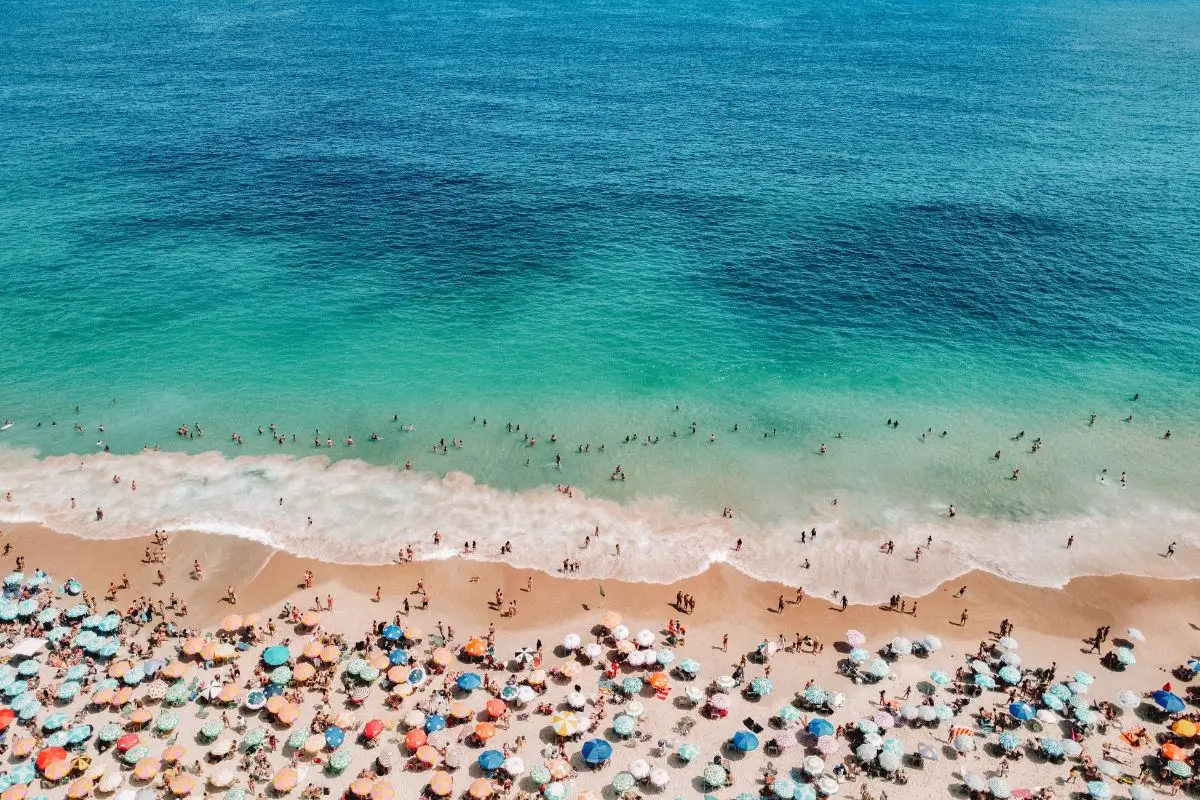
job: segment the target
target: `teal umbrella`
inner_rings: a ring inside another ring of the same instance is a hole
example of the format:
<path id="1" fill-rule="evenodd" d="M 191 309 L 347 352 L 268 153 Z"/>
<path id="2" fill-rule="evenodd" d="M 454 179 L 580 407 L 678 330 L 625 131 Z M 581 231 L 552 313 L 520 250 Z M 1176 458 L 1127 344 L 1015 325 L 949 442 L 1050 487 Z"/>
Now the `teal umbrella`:
<path id="1" fill-rule="evenodd" d="M 950 675 L 943 671 L 934 671 L 930 673 L 930 681 L 937 685 L 945 685 L 949 683 L 951 679 Z"/>
<path id="2" fill-rule="evenodd" d="M 160 731 L 167 732 L 174 730 L 179 723 L 180 719 L 177 713 L 167 710 L 160 713 L 155 723 L 155 727 Z"/>
<path id="3" fill-rule="evenodd" d="M 1069 700 L 1072 695 L 1071 691 L 1063 683 L 1055 683 L 1049 687 L 1048 694 L 1052 695 L 1063 701 Z"/>
<path id="4" fill-rule="evenodd" d="M 27 599 L 17 603 L 17 610 L 18 616 L 32 616 L 38 609 L 37 601 L 32 599 Z"/>
<path id="5" fill-rule="evenodd" d="M 1047 693 L 1043 695 L 1042 700 L 1043 704 L 1048 708 L 1055 711 L 1062 711 L 1065 707 L 1064 703 L 1058 696 Z"/>
<path id="6" fill-rule="evenodd" d="M 287 663 L 290 659 L 290 654 L 289 649 L 281 645 L 275 645 L 266 648 L 263 652 L 261 658 L 266 665 L 274 668 Z"/>
<path id="7" fill-rule="evenodd" d="M 699 662 L 692 658 L 685 658 L 678 664 L 678 669 L 682 672 L 689 675 L 695 675 L 699 673 L 701 667 Z"/>
<path id="8" fill-rule="evenodd" d="M 11 780 L 11 785 L 26 785 L 31 783 L 35 780 L 37 776 L 34 763 L 28 761 L 16 765 L 9 773 L 9 777 Z"/>
<path id="9" fill-rule="evenodd" d="M 45 740 L 44 746 L 49 747 L 65 747 L 68 743 L 68 736 L 67 732 L 63 730 L 60 730 L 48 736 Z"/>
<path id="10" fill-rule="evenodd" d="M 308 732 L 305 730 L 294 730 L 289 736 L 286 743 L 289 748 L 296 749 L 302 747 L 308 737 Z"/>
<path id="11" fill-rule="evenodd" d="M 188 700 L 188 690 L 185 684 L 181 683 L 177 683 L 168 688 L 164 698 L 165 702 L 170 705 L 182 705 Z"/>
<path id="12" fill-rule="evenodd" d="M 973 680 L 975 685 L 985 689 L 996 689 L 996 683 L 994 679 L 991 675 L 980 673 L 975 673 Z"/>
<path id="13" fill-rule="evenodd" d="M 262 744 L 266 738 L 266 732 L 263 728 L 259 727 L 248 731 L 243 740 L 243 744 L 248 748 L 256 747 Z"/>
<path id="14" fill-rule="evenodd" d="M 115 723 L 110 722 L 103 725 L 97 732 L 97 737 L 100 741 L 108 743 L 113 742 L 120 737 L 122 731 L 120 726 Z"/>
<path id="15" fill-rule="evenodd" d="M 352 675 L 357 675 L 364 667 L 368 666 L 367 662 L 361 658 L 354 658 L 347 663 L 345 670 L 348 673 Z"/>
<path id="16" fill-rule="evenodd" d="M 906 752 L 903 744 L 897 737 L 889 737 L 883 741 L 880 747 L 881 753 L 892 753 L 901 756 Z"/>
<path id="17" fill-rule="evenodd" d="M 1012 666 L 1003 666 L 997 673 L 1001 680 L 1009 684 L 1014 685 L 1020 682 L 1022 678 L 1020 670 Z"/>
<path id="18" fill-rule="evenodd" d="M 781 800 L 792 800 L 796 789 L 796 782 L 786 775 L 781 775 L 776 778 L 773 786 L 773 790 L 776 797 L 781 798 Z"/>
<path id="19" fill-rule="evenodd" d="M 795 707 L 791 705 L 787 705 L 780 708 L 778 715 L 780 719 L 786 722 L 794 722 L 799 720 L 801 716 L 801 712 Z"/>
<path id="20" fill-rule="evenodd" d="M 1127 647 L 1118 647 L 1115 652 L 1116 657 L 1119 663 L 1126 666 L 1131 666 L 1136 664 L 1136 659 L 1131 649 Z"/>
<path id="21" fill-rule="evenodd" d="M 568 790 L 568 785 L 562 782 L 556 781 L 545 786 L 543 790 L 543 795 L 546 800 L 565 800 Z"/>
<path id="22" fill-rule="evenodd" d="M 1090 686 L 1095 682 L 1095 678 L 1089 673 L 1081 671 L 1076 671 L 1072 677 L 1074 682 L 1080 683 L 1086 686 Z"/>
<path id="23" fill-rule="evenodd" d="M 631 789 L 636 785 L 636 781 L 633 775 L 625 770 L 616 774 L 612 781 L 612 787 L 616 793 L 621 794 Z"/>
<path id="24" fill-rule="evenodd" d="M 206 721 L 201 728 L 200 732 L 202 736 L 208 739 L 214 739 L 222 733 L 225 727 L 223 722 L 218 718 L 214 718 Z"/>
<path id="25" fill-rule="evenodd" d="M 39 612 L 35 618 L 38 623 L 43 624 L 50 624 L 56 621 L 59 615 L 59 611 L 53 607 L 47 607 Z"/>
<path id="26" fill-rule="evenodd" d="M 998 743 L 1000 747 L 1007 751 L 1014 751 L 1020 748 L 1020 739 L 1016 734 L 1010 731 L 1005 731 L 1000 734 L 998 738 Z"/>
<path id="27" fill-rule="evenodd" d="M 79 744 L 84 742 L 92 736 L 94 730 L 92 725 L 87 724 L 73 726 L 67 733 L 67 742 L 70 744 Z"/>
<path id="28" fill-rule="evenodd" d="M 67 669 L 64 678 L 73 681 L 78 681 L 86 677 L 89 671 L 87 667 L 83 665 L 74 665 Z"/>
<path id="29" fill-rule="evenodd" d="M 56 697 L 60 700 L 71 700 L 79 693 L 81 686 L 77 681 L 67 681 L 60 685 Z"/>
<path id="30" fill-rule="evenodd" d="M 65 726 L 70 721 L 66 714 L 58 713 L 49 715 L 43 722 L 42 725 L 43 730 L 50 731 L 55 731 Z"/>
<path id="31" fill-rule="evenodd" d="M 224 800 L 245 800 L 247 793 L 247 788 L 236 786 L 224 792 Z"/>
<path id="32" fill-rule="evenodd" d="M 126 671 L 122 677 L 125 684 L 132 686 L 137 684 L 146 678 L 143 667 L 137 666 Z"/>
<path id="33" fill-rule="evenodd" d="M 883 659 L 875 659 L 868 665 L 867 670 L 873 677 L 881 679 L 887 676 L 890 672 L 890 667 Z"/>
<path id="34" fill-rule="evenodd" d="M 17 605 L 14 603 L 7 603 L 7 604 L 0 606 L 0 620 L 6 621 L 14 621 L 17 617 Z"/>
<path id="35" fill-rule="evenodd" d="M 18 675 L 25 677 L 31 677 L 36 675 L 39 673 L 41 665 L 35 660 L 31 659 L 22 662 L 17 668 Z"/>
<path id="36" fill-rule="evenodd" d="M 695 744 L 688 742 L 681 743 L 677 750 L 677 755 L 682 761 L 689 762 L 693 760 L 699 756 L 700 750 Z"/>
<path id="37" fill-rule="evenodd" d="M 858 721 L 856 724 L 857 729 L 862 733 L 866 734 L 879 733 L 879 727 L 873 720 L 864 718 Z"/>
<path id="38" fill-rule="evenodd" d="M 553 779 L 548 769 L 545 765 L 536 765 L 530 769 L 530 777 L 533 782 L 538 785 L 543 785 L 548 783 Z"/>
<path id="39" fill-rule="evenodd" d="M 618 735 L 625 736 L 632 735 L 637 726 L 636 720 L 632 717 L 625 714 L 621 714 L 616 717 L 613 722 L 613 729 Z"/>
<path id="40" fill-rule="evenodd" d="M 814 706 L 818 706 L 826 702 L 828 698 L 828 693 L 823 688 L 816 686 L 812 686 L 804 690 L 804 695 L 805 701 Z"/>
<path id="41" fill-rule="evenodd" d="M 381 674 L 379 670 L 372 666 L 368 665 L 359 671 L 358 676 L 361 680 L 368 682 L 372 682 L 378 679 Z"/>
<path id="42" fill-rule="evenodd" d="M 774 684 L 769 678 L 763 677 L 756 677 L 751 681 L 750 688 L 752 693 L 761 696 L 769 695 L 774 690 Z"/>
<path id="43" fill-rule="evenodd" d="M 339 773 L 348 767 L 351 763 L 353 758 L 350 752 L 342 750 L 334 753 L 329 757 L 328 766 L 331 771 Z"/>
<path id="44" fill-rule="evenodd" d="M 709 764 L 703 769 L 702 778 L 705 784 L 711 787 L 718 787 L 724 785 L 727 777 L 726 771 L 720 766 L 715 764 Z"/>

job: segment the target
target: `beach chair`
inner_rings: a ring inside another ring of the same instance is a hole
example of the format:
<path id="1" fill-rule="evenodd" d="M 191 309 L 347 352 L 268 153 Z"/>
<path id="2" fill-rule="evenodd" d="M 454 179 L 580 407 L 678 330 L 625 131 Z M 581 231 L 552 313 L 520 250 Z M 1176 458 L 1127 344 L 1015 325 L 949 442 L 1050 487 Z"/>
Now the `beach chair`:
<path id="1" fill-rule="evenodd" d="M 655 695 L 658 700 L 667 700 L 670 696 L 672 690 L 669 686 L 664 688 L 656 690 L 656 695 Z"/>

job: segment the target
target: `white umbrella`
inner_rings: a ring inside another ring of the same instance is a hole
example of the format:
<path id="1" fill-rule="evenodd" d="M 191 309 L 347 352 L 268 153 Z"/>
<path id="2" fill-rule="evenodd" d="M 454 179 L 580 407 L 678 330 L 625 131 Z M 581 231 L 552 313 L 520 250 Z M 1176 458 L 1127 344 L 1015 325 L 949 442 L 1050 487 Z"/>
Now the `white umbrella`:
<path id="1" fill-rule="evenodd" d="M 735 688 L 737 684 L 731 676 L 720 676 L 715 681 L 717 688 L 723 691 L 729 691 Z"/>
<path id="2" fill-rule="evenodd" d="M 526 768 L 525 762 L 518 756 L 510 756 L 502 763 L 501 768 L 511 776 L 517 776 L 523 774 Z"/>
<path id="3" fill-rule="evenodd" d="M 579 648 L 581 643 L 581 640 L 579 635 L 575 633 L 569 633 L 564 637 L 563 646 L 567 651 L 573 651 Z"/>
<path id="4" fill-rule="evenodd" d="M 209 746 L 209 754 L 218 757 L 222 757 L 232 751 L 235 745 L 234 741 L 230 739 L 222 739 Z"/>
<path id="5" fill-rule="evenodd" d="M 937 636 L 933 634 L 927 634 L 922 640 L 925 647 L 929 652 L 938 652 L 943 646 L 941 639 Z"/>
<path id="6" fill-rule="evenodd" d="M 899 655 L 906 655 L 912 652 L 912 642 L 908 638 L 901 636 L 896 636 L 891 643 L 891 648 L 893 652 Z"/>
<path id="7" fill-rule="evenodd" d="M 426 717 L 424 713 L 416 709 L 411 709 L 405 716 L 403 720 L 404 724 L 410 728 L 420 728 L 425 725 Z"/>
<path id="8" fill-rule="evenodd" d="M 1008 665 L 1016 667 L 1021 664 L 1021 657 L 1015 652 L 1008 651 L 1003 653 L 1000 658 L 1002 662 Z"/>
<path id="9" fill-rule="evenodd" d="M 627 626 L 620 624 L 611 630 L 611 635 L 614 641 L 621 641 L 629 638 L 630 632 Z"/>
<path id="10" fill-rule="evenodd" d="M 636 779 L 641 780 L 649 776 L 651 768 L 648 762 L 643 759 L 636 759 L 629 764 L 628 770 Z"/>
<path id="11" fill-rule="evenodd" d="M 625 707 L 625 713 L 636 718 L 641 716 L 644 712 L 644 708 L 641 702 L 635 700 L 628 703 Z"/>
<path id="12" fill-rule="evenodd" d="M 527 685 L 522 685 L 517 688 L 516 699 L 518 703 L 526 704 L 536 698 L 537 692 Z"/>
<path id="13" fill-rule="evenodd" d="M 827 695 L 826 704 L 830 709 L 836 709 L 842 706 L 846 702 L 846 697 L 844 694 L 836 692 L 831 692 Z"/>
<path id="14" fill-rule="evenodd" d="M 218 788 L 223 788 L 232 784 L 236 777 L 235 771 L 230 768 L 225 768 L 214 774 L 208 781 Z"/>
<path id="15" fill-rule="evenodd" d="M 640 667 L 645 665 L 645 652 L 636 650 L 628 654 L 626 661 L 631 666 Z"/>
<path id="16" fill-rule="evenodd" d="M 666 787 L 670 780 L 670 774 L 660 767 L 652 769 L 649 775 L 649 782 L 654 786 L 658 788 Z"/>
<path id="17" fill-rule="evenodd" d="M 599 643 L 591 642 L 583 647 L 583 655 L 590 660 L 596 659 L 602 656 L 604 652 L 604 649 Z"/>
<path id="18" fill-rule="evenodd" d="M 817 781 L 816 786 L 821 793 L 827 795 L 834 795 L 839 791 L 840 786 L 835 778 L 827 776 Z"/>
<path id="19" fill-rule="evenodd" d="M 635 641 L 641 647 L 648 647 L 652 646 L 655 640 L 655 635 L 649 629 L 643 629 L 636 634 Z"/>
<path id="20" fill-rule="evenodd" d="M 1019 643 L 1012 637 L 1006 636 L 1000 638 L 997 643 L 999 647 L 1008 650 L 1015 650 L 1019 648 Z"/>
<path id="21" fill-rule="evenodd" d="M 570 708 L 577 709 L 583 709 L 586 705 L 587 699 L 582 693 L 573 691 L 566 696 L 565 701 Z"/>
<path id="22" fill-rule="evenodd" d="M 1145 642 L 1146 640 L 1144 635 L 1138 628 L 1127 628 L 1127 635 L 1129 639 L 1138 642 Z"/>

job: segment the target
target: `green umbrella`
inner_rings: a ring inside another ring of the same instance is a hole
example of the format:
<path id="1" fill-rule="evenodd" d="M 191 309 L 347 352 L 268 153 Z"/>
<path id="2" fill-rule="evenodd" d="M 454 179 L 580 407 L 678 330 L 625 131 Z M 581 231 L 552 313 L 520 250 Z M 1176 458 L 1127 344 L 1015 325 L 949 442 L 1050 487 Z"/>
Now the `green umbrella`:
<path id="1" fill-rule="evenodd" d="M 791 705 L 788 705 L 781 708 L 778 714 L 779 718 L 786 722 L 793 722 L 799 720 L 801 716 L 801 712 L 795 707 Z"/>
<path id="2" fill-rule="evenodd" d="M 699 756 L 700 751 L 697 745 L 689 742 L 684 742 L 678 747 L 677 754 L 680 759 L 686 762 L 690 762 Z"/>
<path id="3" fill-rule="evenodd" d="M 123 760 L 129 764 L 134 764 L 143 758 L 149 757 L 149 748 L 145 745 L 138 744 L 126 751 L 123 755 Z"/>
<path id="4" fill-rule="evenodd" d="M 753 693 L 760 696 L 765 696 L 770 694 L 774 688 L 774 684 L 769 678 L 763 677 L 756 677 L 751 681 L 750 688 Z"/>
<path id="5" fill-rule="evenodd" d="M 330 757 L 328 762 L 328 766 L 331 771 L 340 772 L 348 767 L 352 761 L 352 756 L 350 752 L 343 750 L 339 750 Z"/>
<path id="6" fill-rule="evenodd" d="M 560 782 L 553 782 L 546 785 L 542 793 L 547 800 L 565 800 L 568 790 L 567 784 Z"/>
<path id="7" fill-rule="evenodd" d="M 110 722 L 100 727 L 97 733 L 97 738 L 102 742 L 112 742 L 119 738 L 122 732 L 121 727 L 115 723 Z"/>
<path id="8" fill-rule="evenodd" d="M 285 666 L 281 666 L 274 669 L 270 674 L 270 682 L 279 685 L 287 685 L 292 679 L 292 670 Z"/>
<path id="9" fill-rule="evenodd" d="M 625 714 L 621 714 L 616 717 L 613 722 L 613 730 L 619 735 L 624 736 L 628 736 L 632 734 L 636 728 L 636 720 L 632 717 Z"/>
<path id="10" fill-rule="evenodd" d="M 211 719 L 205 722 L 200 731 L 201 735 L 208 739 L 214 739 L 222 733 L 225 727 L 223 722 L 219 718 L 215 719 Z"/>
<path id="11" fill-rule="evenodd" d="M 165 702 L 171 705 L 183 705 L 188 700 L 188 689 L 183 683 L 179 683 L 170 687 L 167 691 L 164 698 Z"/>
<path id="12" fill-rule="evenodd" d="M 540 785 L 549 783 L 552 777 L 548 769 L 545 765 L 536 765 L 531 769 L 529 774 L 532 781 L 536 784 Z"/>
<path id="13" fill-rule="evenodd" d="M 225 800 L 245 800 L 247 793 L 247 789 L 239 786 L 229 789 L 224 796 Z"/>
<path id="14" fill-rule="evenodd" d="M 726 771 L 718 765 L 714 764 L 708 764 L 705 768 L 702 774 L 703 781 L 710 787 L 715 787 L 724 786 L 726 779 Z"/>
<path id="15" fill-rule="evenodd" d="M 358 676 L 361 680 L 368 682 L 372 682 L 376 680 L 380 677 L 380 671 L 374 667 L 368 665 L 359 671 Z"/>
<path id="16" fill-rule="evenodd" d="M 291 733 L 288 738 L 286 743 L 288 747 L 295 749 L 302 747 L 308 737 L 308 732 L 305 730 L 296 730 Z"/>
<path id="17" fill-rule="evenodd" d="M 348 673 L 354 675 L 358 675 L 362 669 L 368 665 L 366 661 L 361 658 L 354 658 L 347 663 L 345 670 Z"/>
<path id="18" fill-rule="evenodd" d="M 166 732 L 171 731 L 178 725 L 180 720 L 178 714 L 168 710 L 160 713 L 155 723 L 155 727 L 160 731 Z"/>
<path id="19" fill-rule="evenodd" d="M 262 727 L 251 729 L 246 735 L 243 740 L 244 744 L 247 748 L 252 748 L 261 745 L 265 740 L 266 736 L 266 732 Z"/>
<path id="20" fill-rule="evenodd" d="M 615 792 L 619 794 L 623 793 L 633 788 L 636 783 L 634 776 L 628 772 L 623 771 L 616 774 L 612 781 L 612 786 Z"/>

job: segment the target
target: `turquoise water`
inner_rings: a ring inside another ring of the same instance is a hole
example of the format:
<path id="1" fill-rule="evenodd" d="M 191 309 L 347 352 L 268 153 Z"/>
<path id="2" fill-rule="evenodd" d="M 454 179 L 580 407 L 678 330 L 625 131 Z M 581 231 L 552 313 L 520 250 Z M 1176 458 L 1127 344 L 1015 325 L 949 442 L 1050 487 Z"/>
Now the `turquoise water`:
<path id="1" fill-rule="evenodd" d="M 1200 18 L 1190 2 L 863 3 L 847 8 L 825 4 L 461 3 L 114 4 L 101 13 L 77 0 L 9 6 L 0 35 L 0 271 L 5 277 L 0 415 L 16 424 L 0 435 L 16 503 L 4 513 L 84 530 L 86 518 L 65 517 L 47 456 L 152 448 L 249 456 L 326 454 L 419 473 L 426 495 L 401 492 L 396 471 L 360 472 L 352 488 L 309 461 L 267 480 L 262 497 L 306 491 L 325 540 L 287 539 L 296 548 L 339 545 L 341 558 L 372 559 L 441 525 L 430 491 L 453 505 L 459 470 L 500 491 L 456 523 L 475 538 L 492 532 L 497 502 L 513 503 L 510 534 L 538 542 L 577 541 L 592 515 L 646 537 L 705 530 L 702 562 L 718 558 L 735 530 L 794 567 L 792 529 L 820 523 L 865 546 L 942 525 L 950 502 L 978 533 L 975 562 L 997 526 L 1110 525 L 1153 541 L 1184 536 L 1196 511 L 1200 236 Z M 240 466 L 174 460 L 160 473 L 133 458 L 123 472 L 144 472 L 138 502 L 109 498 L 109 518 L 149 526 L 162 519 L 280 540 L 284 523 L 219 499 L 180 494 L 172 483 L 210 469 L 236 484 Z M 553 519 L 521 522 L 527 492 L 562 483 L 622 506 L 581 512 L 569 532 Z M 404 522 L 343 515 L 338 498 L 356 489 L 363 509 L 393 491 Z M 254 430 L 273 421 L 299 441 L 280 446 Z M 1098 480 L 1104 468 L 1131 476 L 1124 492 Z M 200 421 L 205 437 L 181 441 L 175 427 Z M 1032 563 L 988 566 L 1034 580 Z M 534 448 L 503 428 L 511 420 L 539 440 Z M 311 447 L 315 428 L 336 440 L 332 452 Z M 435 455 L 432 443 L 458 437 L 465 447 Z M 631 433 L 659 444 L 624 444 Z M 1117 569 L 1116 557 L 1085 568 Z"/>

